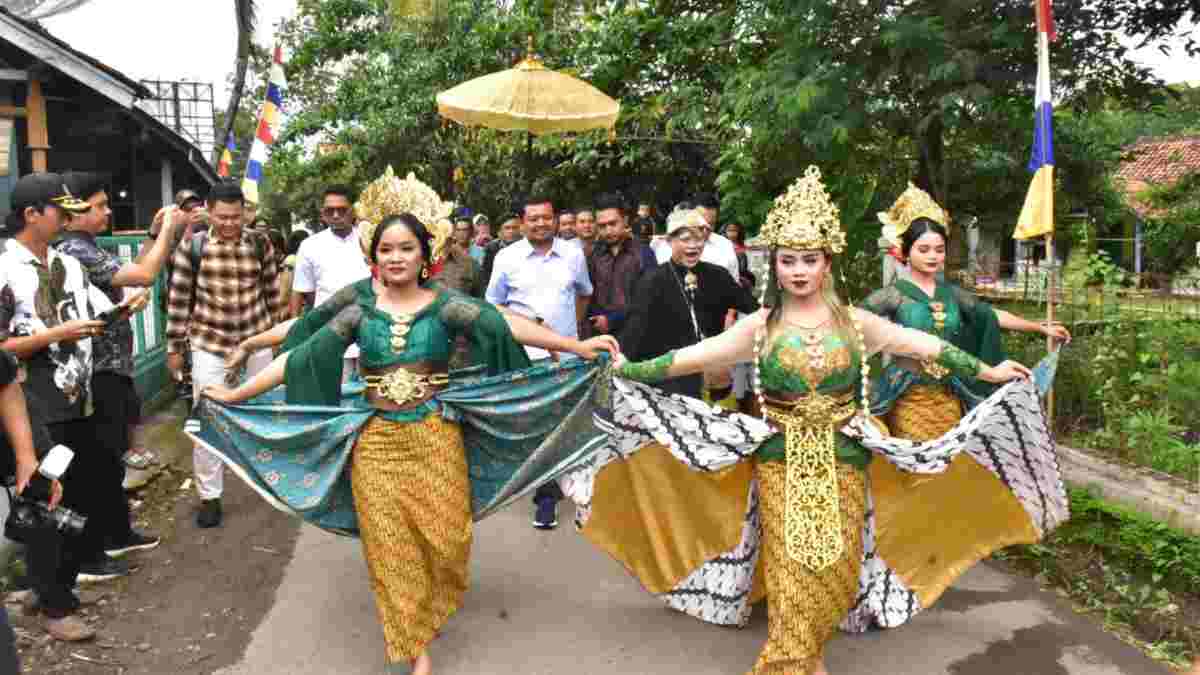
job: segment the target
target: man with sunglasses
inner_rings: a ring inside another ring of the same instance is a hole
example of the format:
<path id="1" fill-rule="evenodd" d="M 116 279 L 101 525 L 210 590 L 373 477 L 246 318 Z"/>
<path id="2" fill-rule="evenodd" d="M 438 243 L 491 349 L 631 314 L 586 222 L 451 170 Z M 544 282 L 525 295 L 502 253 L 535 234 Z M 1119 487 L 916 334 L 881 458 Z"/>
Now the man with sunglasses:
<path id="1" fill-rule="evenodd" d="M 370 271 L 359 243 L 359 237 L 352 206 L 352 193 L 348 187 L 335 185 L 326 188 L 323 193 L 320 214 L 323 229 L 304 240 L 297 253 L 289 311 L 291 317 L 299 317 L 306 307 L 318 306 L 342 288 L 370 276 Z M 343 378 L 348 379 L 357 371 L 358 347 L 351 344 L 344 356 Z"/>

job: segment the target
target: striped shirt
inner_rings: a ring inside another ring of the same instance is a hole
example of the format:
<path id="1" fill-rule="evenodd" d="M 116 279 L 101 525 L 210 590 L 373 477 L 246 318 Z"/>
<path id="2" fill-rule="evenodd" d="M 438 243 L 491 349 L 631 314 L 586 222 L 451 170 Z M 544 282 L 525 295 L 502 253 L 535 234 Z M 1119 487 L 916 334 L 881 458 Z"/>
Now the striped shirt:
<path id="1" fill-rule="evenodd" d="M 187 346 L 225 357 L 243 340 L 271 328 L 281 309 L 277 288 L 278 269 L 271 244 L 265 236 L 245 228 L 237 242 L 224 241 L 214 236 L 208 237 L 203 247 L 198 273 L 192 266 L 190 240 L 184 240 L 174 252 L 166 332 L 169 353 L 183 352 Z M 267 240 L 256 243 L 256 236 Z M 264 259 L 258 260 L 259 250 Z"/>

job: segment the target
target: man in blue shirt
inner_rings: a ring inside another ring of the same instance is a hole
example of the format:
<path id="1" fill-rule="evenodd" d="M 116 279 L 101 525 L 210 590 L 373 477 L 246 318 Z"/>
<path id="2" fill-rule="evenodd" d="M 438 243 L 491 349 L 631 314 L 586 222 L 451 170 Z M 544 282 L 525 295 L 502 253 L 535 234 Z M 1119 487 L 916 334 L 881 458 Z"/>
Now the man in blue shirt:
<path id="1" fill-rule="evenodd" d="M 585 259 L 579 246 L 555 238 L 555 213 L 552 199 L 544 196 L 534 196 L 526 200 L 523 210 L 524 238 L 501 250 L 496 257 L 486 293 L 488 302 L 511 310 L 542 323 L 560 335 L 578 338 L 579 326 L 585 319 L 593 290 Z M 533 525 L 539 529 L 552 529 L 557 526 L 557 504 L 562 495 L 556 482 L 539 487 L 534 499 L 537 509 Z M 550 355 L 543 350 L 526 347 L 531 359 L 543 358 Z"/>

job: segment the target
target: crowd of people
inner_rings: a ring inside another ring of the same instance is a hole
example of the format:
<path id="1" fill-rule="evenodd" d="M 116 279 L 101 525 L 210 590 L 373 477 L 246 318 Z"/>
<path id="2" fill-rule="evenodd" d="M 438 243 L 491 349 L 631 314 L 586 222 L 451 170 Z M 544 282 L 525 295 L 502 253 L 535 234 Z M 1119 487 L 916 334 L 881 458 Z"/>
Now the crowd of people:
<path id="1" fill-rule="evenodd" d="M 128 574 L 120 556 L 159 545 L 158 537 L 131 529 L 121 464 L 141 407 L 133 386 L 130 316 L 148 303 L 145 289 L 166 273 L 167 368 L 197 405 L 193 464 L 198 528 L 220 527 L 226 463 L 273 501 L 321 528 L 361 537 L 393 671 L 430 673 L 427 645 L 459 605 L 466 587 L 472 523 L 518 495 L 533 493 L 533 527 L 553 530 L 565 491 L 582 507 L 578 520 L 586 537 L 616 542 L 639 536 L 608 519 L 594 479 L 621 458 L 630 472 L 662 460 L 687 469 L 672 488 L 700 496 L 713 468 L 748 461 L 744 488 L 720 513 L 746 514 L 733 539 L 690 549 L 741 552 L 724 558 L 626 563 L 639 577 L 666 564 L 675 571 L 642 582 L 675 608 L 711 622 L 744 625 L 752 590 L 729 594 L 730 573 L 700 574 L 712 566 L 763 563 L 770 635 L 753 673 L 824 673 L 823 648 L 837 626 L 896 626 L 933 601 L 963 569 L 1002 544 L 1040 539 L 1053 517 L 1035 520 L 1007 478 L 995 479 L 962 441 L 965 412 L 985 403 L 993 385 L 1030 376 L 1026 367 L 1003 359 L 996 336 L 999 328 L 1040 331 L 1065 341 L 1065 329 L 1023 321 L 938 280 L 948 238 L 946 213 L 914 187 L 881 219 L 914 271 L 853 309 L 836 296 L 829 268 L 846 243 L 837 211 L 813 169 L 777 201 L 760 234 L 771 257 L 760 297 L 747 258 L 745 228 L 721 221 L 717 196 L 699 193 L 657 223 L 648 203 L 632 208 L 618 194 L 601 194 L 567 210 L 548 195 L 531 194 L 497 221 L 446 202 L 417 179 L 386 175 L 359 190 L 331 184 L 321 197 L 317 233 L 283 238 L 258 223 L 236 183 L 218 182 L 204 198 L 186 189 L 155 218 L 150 240 L 134 262 L 124 263 L 95 243 L 110 217 L 102 177 L 86 174 L 30 174 L 17 183 L 0 260 L 0 347 L 8 361 L 0 376 L 18 493 L 51 443 L 69 446 L 77 454 L 61 483 L 62 505 L 88 517 L 79 537 L 54 531 L 25 547 L 34 597 L 50 634 L 59 640 L 87 640 L 95 631 L 76 617 L 75 581 Z M 959 539 L 912 546 L 911 557 L 941 546 L 914 578 L 888 570 L 890 592 L 905 588 L 906 614 L 860 587 L 877 531 L 921 521 L 954 520 Z M 940 476 L 937 489 L 869 507 L 868 486 L 902 480 L 893 463 L 910 471 L 914 462 Z M 315 404 L 344 426 L 343 411 L 354 411 L 354 443 L 317 448 Z M 978 531 L 962 496 L 984 494 L 1008 509 Z M 1037 444 L 1020 445 L 1030 482 L 1052 484 Z M 895 354 L 881 386 L 869 379 L 868 356 Z M 272 394 L 284 397 L 261 414 L 228 405 Z M 668 521 L 717 504 L 698 498 L 680 500 Z M 10 394 L 20 362 L 25 402 Z M 915 461 L 898 438 L 924 442 Z M 271 432 L 235 438 L 226 435 L 260 427 Z M 885 417 L 885 431 L 871 427 L 870 412 Z M 622 448 L 598 462 L 600 447 Z M 288 415 L 305 409 L 303 429 Z"/>

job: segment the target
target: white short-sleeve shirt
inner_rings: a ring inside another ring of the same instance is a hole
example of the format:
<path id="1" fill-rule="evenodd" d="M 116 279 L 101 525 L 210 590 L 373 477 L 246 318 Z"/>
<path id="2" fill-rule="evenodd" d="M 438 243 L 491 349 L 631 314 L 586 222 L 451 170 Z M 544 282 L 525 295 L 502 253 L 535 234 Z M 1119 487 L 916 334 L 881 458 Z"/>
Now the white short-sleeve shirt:
<path id="1" fill-rule="evenodd" d="M 345 238 L 338 237 L 331 227 L 305 239 L 298 250 L 292 288 L 294 292 L 314 294 L 314 307 L 320 305 L 338 291 L 347 286 L 370 276 L 370 270 L 359 243 L 359 230 L 355 226 Z M 343 358 L 357 358 L 359 353 L 358 345 L 350 345 Z"/>

